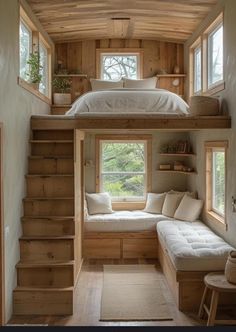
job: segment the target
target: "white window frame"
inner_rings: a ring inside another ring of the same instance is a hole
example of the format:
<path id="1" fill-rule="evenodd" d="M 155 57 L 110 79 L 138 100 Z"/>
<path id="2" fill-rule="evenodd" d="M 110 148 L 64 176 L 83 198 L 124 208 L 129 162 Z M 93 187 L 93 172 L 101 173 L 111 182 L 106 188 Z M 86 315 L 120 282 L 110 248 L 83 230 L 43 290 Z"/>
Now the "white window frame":
<path id="1" fill-rule="evenodd" d="M 226 216 L 227 206 L 227 157 L 228 141 L 219 141 L 217 142 L 205 142 L 206 167 L 206 202 L 205 209 L 206 215 L 211 221 L 219 223 L 227 228 L 227 220 Z M 224 152 L 225 156 L 224 155 L 225 163 L 225 197 L 224 214 L 214 208 L 213 204 L 214 198 L 213 199 L 214 191 L 214 178 L 213 180 L 214 174 L 214 170 L 213 153 L 219 151 Z"/>
<path id="2" fill-rule="evenodd" d="M 101 174 L 102 168 L 102 143 L 144 143 L 145 151 L 145 172 L 133 172 L 134 175 L 139 173 L 145 175 L 144 180 L 145 178 L 144 185 L 144 197 L 113 197 L 112 200 L 114 202 L 133 203 L 131 202 L 145 202 L 146 198 L 146 194 L 151 190 L 151 145 L 152 135 L 130 135 L 125 136 L 119 135 L 97 135 L 96 138 L 96 192 L 103 192 L 102 179 L 102 172 Z M 131 173 L 130 171 L 126 173 Z"/>
<path id="3" fill-rule="evenodd" d="M 189 70 L 190 76 L 189 93 L 190 97 L 194 95 L 203 95 L 210 96 L 215 94 L 225 89 L 224 72 L 224 60 L 223 63 L 223 80 L 215 83 L 209 86 L 208 81 L 209 83 L 209 46 L 208 44 L 209 36 L 216 31 L 222 26 L 224 30 L 224 15 L 221 11 L 203 32 L 202 32 L 189 48 Z M 194 90 L 194 79 L 195 75 L 194 70 L 195 70 L 194 65 L 194 51 L 200 44 L 201 46 L 201 90 L 196 92 Z M 224 50 L 224 44 L 223 47 Z M 223 41 L 224 43 L 224 38 Z"/>
<path id="4" fill-rule="evenodd" d="M 50 65 L 51 57 L 50 48 L 46 42 L 43 38 L 41 34 L 39 36 L 39 53 L 41 45 L 46 51 L 47 56 L 46 63 L 46 89 L 45 93 L 44 93 L 40 91 L 40 92 L 49 97 L 50 92 L 50 88 L 49 85 L 51 80 L 50 77 Z"/>
<path id="5" fill-rule="evenodd" d="M 125 55 L 137 56 L 137 79 L 142 79 L 143 77 L 143 49 L 141 48 L 136 49 L 132 48 L 127 48 L 117 49 L 109 48 L 107 49 L 97 49 L 96 52 L 96 75 L 98 79 L 102 79 L 102 70 L 103 56 L 105 55 L 109 56 L 110 55 L 124 56 Z"/>

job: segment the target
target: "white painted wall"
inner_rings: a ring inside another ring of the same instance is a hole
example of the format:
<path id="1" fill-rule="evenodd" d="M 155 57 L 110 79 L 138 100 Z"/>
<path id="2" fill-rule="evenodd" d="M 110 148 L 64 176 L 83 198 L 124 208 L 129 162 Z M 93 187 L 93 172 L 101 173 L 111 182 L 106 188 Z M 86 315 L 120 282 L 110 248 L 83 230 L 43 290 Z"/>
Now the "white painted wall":
<path id="1" fill-rule="evenodd" d="M 159 155 L 160 147 L 164 144 L 168 143 L 172 141 L 184 140 L 188 139 L 188 133 L 182 133 L 157 131 L 155 132 L 146 132 L 143 134 L 152 134 L 152 191 L 159 193 L 173 189 L 178 190 L 183 190 L 187 189 L 188 183 L 187 176 L 183 175 L 177 175 L 165 174 L 156 172 L 157 167 L 161 163 L 167 163 L 176 161 L 174 158 L 166 157 Z M 95 166 L 95 134 L 86 134 L 85 145 L 85 160 L 92 160 Z M 86 191 L 91 193 L 96 191 L 95 180 L 95 167 L 85 167 L 85 185 Z M 181 160 L 187 160 L 182 158 Z"/>
<path id="2" fill-rule="evenodd" d="M 18 0 L 0 0 L 0 122 L 3 122 L 3 173 L 4 207 L 5 239 L 5 271 L 6 293 L 6 321 L 10 318 L 12 311 L 12 292 L 16 285 L 16 274 L 15 265 L 19 260 L 19 238 L 21 234 L 21 223 L 20 219 L 23 214 L 22 201 L 25 195 L 25 180 L 24 176 L 27 172 L 27 156 L 29 155 L 30 119 L 31 115 L 36 114 L 47 114 L 49 111 L 49 106 L 45 103 L 16 84 L 19 70 L 18 65 L 18 36 L 19 32 L 18 17 Z"/>
<path id="3" fill-rule="evenodd" d="M 198 176 L 190 181 L 189 184 L 192 189 L 197 189 L 200 197 L 205 200 L 205 166 L 204 145 L 204 141 L 217 140 L 229 140 L 229 145 L 227 165 L 228 178 L 227 183 L 227 209 L 228 231 L 226 231 L 212 223 L 204 215 L 204 221 L 207 223 L 217 232 L 233 245 L 236 246 L 236 213 L 232 213 L 231 202 L 231 197 L 236 195 L 236 155 L 235 151 L 236 137 L 236 42 L 236 0 L 219 0 L 218 4 L 215 8 L 185 45 L 185 69 L 187 73 L 189 68 L 188 55 L 188 50 L 190 46 L 198 36 L 200 32 L 204 30 L 212 19 L 217 15 L 222 8 L 224 8 L 224 55 L 225 77 L 226 89 L 219 94 L 218 94 L 223 102 L 227 104 L 229 114 L 231 115 L 232 121 L 232 129 L 226 130 L 211 130 L 195 132 L 195 133 L 190 134 L 196 148 L 197 156 L 197 162 Z"/>

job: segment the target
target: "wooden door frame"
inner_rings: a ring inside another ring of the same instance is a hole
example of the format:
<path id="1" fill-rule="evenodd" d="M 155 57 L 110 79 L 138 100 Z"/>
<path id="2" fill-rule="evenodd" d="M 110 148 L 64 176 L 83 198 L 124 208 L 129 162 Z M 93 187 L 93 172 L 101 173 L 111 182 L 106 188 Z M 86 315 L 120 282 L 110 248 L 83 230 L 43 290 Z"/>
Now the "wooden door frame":
<path id="1" fill-rule="evenodd" d="M 4 230 L 3 211 L 3 159 L 2 161 L 3 153 L 3 125 L 4 124 L 0 123 L 0 326 L 1 326 L 5 325 L 5 274 L 4 253 Z"/>

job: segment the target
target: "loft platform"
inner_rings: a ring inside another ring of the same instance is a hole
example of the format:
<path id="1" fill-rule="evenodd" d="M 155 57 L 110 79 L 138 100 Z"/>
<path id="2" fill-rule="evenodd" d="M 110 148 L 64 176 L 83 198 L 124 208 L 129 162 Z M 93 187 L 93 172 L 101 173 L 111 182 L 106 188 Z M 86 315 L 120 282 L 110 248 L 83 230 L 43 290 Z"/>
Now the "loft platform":
<path id="1" fill-rule="evenodd" d="M 179 131 L 186 130 L 217 129 L 224 129 L 231 128 L 231 118 L 228 116 L 212 116 L 190 117 L 163 117 L 152 115 L 145 115 L 141 114 L 137 116 L 133 117 L 130 115 L 120 116 L 111 114 L 113 116 L 102 116 L 98 115 L 94 116 L 82 116 L 77 118 L 69 116 L 31 116 L 31 128 L 34 130 L 60 130 L 79 129 L 88 131 L 93 130 L 137 130 L 181 130 Z"/>

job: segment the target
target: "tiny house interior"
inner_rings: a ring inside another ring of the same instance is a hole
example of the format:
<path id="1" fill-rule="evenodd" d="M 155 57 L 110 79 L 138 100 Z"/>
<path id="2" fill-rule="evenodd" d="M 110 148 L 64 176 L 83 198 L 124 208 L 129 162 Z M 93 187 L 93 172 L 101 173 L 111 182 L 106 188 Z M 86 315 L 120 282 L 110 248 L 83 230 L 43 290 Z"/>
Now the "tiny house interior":
<path id="1" fill-rule="evenodd" d="M 220 324 L 236 325 L 235 305 L 236 301 L 236 194 L 234 142 L 236 138 L 235 93 L 236 76 L 235 26 L 236 4 L 233 0 L 169 1 L 112 1 L 74 1 L 0 0 L 0 60 L 1 200 L 0 255 L 1 289 L 1 324 L 17 325 L 28 324 L 78 326 L 209 326 Z"/>

